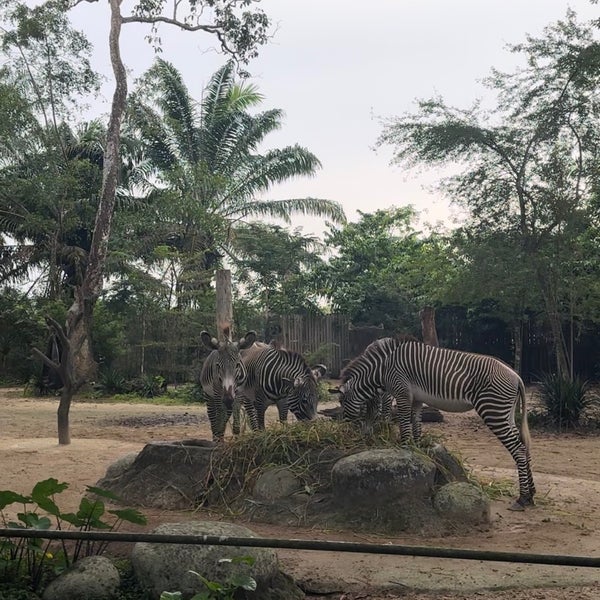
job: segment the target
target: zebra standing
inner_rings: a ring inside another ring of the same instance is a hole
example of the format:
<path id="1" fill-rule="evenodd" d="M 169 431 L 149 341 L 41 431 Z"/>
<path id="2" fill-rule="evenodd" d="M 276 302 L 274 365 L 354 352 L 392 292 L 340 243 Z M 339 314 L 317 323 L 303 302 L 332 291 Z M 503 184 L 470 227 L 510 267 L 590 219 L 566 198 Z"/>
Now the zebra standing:
<path id="1" fill-rule="evenodd" d="M 253 430 L 265 428 L 265 412 L 269 405 L 276 403 L 280 422 L 286 422 L 289 408 L 299 421 L 316 419 L 317 395 L 317 380 L 327 372 L 325 365 L 318 365 L 311 369 L 300 354 L 261 343 L 257 343 L 242 352 L 242 358 L 247 374 L 243 390 L 244 404 Z"/>
<path id="2" fill-rule="evenodd" d="M 240 430 L 239 409 L 233 409 L 236 401 L 236 393 L 243 384 L 246 377 L 246 372 L 240 356 L 240 351 L 251 346 L 256 341 L 256 334 L 253 330 L 249 332 L 237 343 L 228 338 L 220 343 L 216 338 L 212 338 L 208 332 L 202 331 L 201 336 L 202 343 L 212 351 L 205 360 L 200 375 L 200 383 L 207 398 L 207 409 L 213 440 L 218 441 L 223 439 L 226 425 L 233 411 L 234 416 L 233 425 L 233 434 L 239 434 Z"/>
<path id="3" fill-rule="evenodd" d="M 344 369 L 340 388 L 344 419 L 354 421 L 360 419 L 362 409 L 378 401 L 381 393 L 391 394 L 396 400 L 402 440 L 419 439 L 421 432 L 421 412 L 423 403 L 441 410 L 452 412 L 464 412 L 475 409 L 484 422 L 510 453 L 517 465 L 520 496 L 512 508 L 520 509 L 533 504 L 535 489 L 530 464 L 529 448 L 530 444 L 524 384 L 518 374 L 504 363 L 493 357 L 430 346 L 411 339 L 384 338 L 371 343 L 364 352 Z M 521 432 L 515 424 L 515 411 L 519 405 L 522 416 Z M 370 412 L 376 412 L 378 407 L 370 407 Z"/>

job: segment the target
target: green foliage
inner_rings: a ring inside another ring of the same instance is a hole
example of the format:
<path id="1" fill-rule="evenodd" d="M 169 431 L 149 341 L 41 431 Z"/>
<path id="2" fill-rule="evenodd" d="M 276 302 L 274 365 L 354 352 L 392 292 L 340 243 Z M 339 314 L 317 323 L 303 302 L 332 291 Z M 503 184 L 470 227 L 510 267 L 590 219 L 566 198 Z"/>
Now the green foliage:
<path id="1" fill-rule="evenodd" d="M 495 106 L 483 108 L 479 101 L 465 109 L 451 107 L 440 97 L 418 100 L 418 110 L 387 121 L 379 142 L 394 146 L 396 162 L 404 165 L 433 167 L 452 166 L 454 175 L 440 182 L 440 190 L 468 210 L 462 247 L 466 249 L 461 262 L 464 284 L 456 288 L 457 297 L 467 288 L 481 300 L 496 298 L 502 311 L 518 324 L 526 308 L 533 312 L 541 307 L 550 326 L 558 370 L 564 378 L 569 374 L 569 359 L 565 352 L 564 322 L 575 317 L 590 318 L 582 312 L 586 307 L 600 305 L 597 286 L 589 283 L 597 268 L 597 256 L 590 261 L 589 246 L 584 240 L 597 226 L 598 157 L 596 139 L 600 123 L 600 110 L 595 93 L 600 83 L 600 50 L 595 23 L 578 23 L 574 12 L 569 10 L 565 19 L 549 25 L 541 38 L 527 36 L 526 41 L 511 48 L 512 52 L 521 56 L 523 65 L 510 74 L 494 70 L 484 83 L 496 97 Z"/>
<path id="2" fill-rule="evenodd" d="M 580 421 L 583 411 L 594 403 L 596 403 L 596 399 L 591 396 L 589 383 L 577 377 L 572 379 L 563 377 L 557 373 L 543 375 L 540 381 L 540 397 L 546 410 L 547 417 L 551 426 L 556 427 L 560 431 L 574 428 L 580 425 Z"/>
<path id="3" fill-rule="evenodd" d="M 252 115 L 247 111 L 263 99 L 253 86 L 237 82 L 233 63 L 229 62 L 213 75 L 199 104 L 192 99 L 180 73 L 168 62 L 158 59 L 145 75 L 131 98 L 128 123 L 131 131 L 141 138 L 159 183 L 152 191 L 151 200 L 155 208 L 151 213 L 152 223 L 139 218 L 129 224 L 136 234 L 128 237 L 138 242 L 135 251 L 148 267 L 156 267 L 169 276 L 172 296 L 179 307 L 194 306 L 201 292 L 209 288 L 212 276 L 224 253 L 236 256 L 237 227 L 251 217 L 273 217 L 289 221 L 292 214 L 310 214 L 329 218 L 338 222 L 345 219 L 338 203 L 311 198 L 280 200 L 263 200 L 258 197 L 276 184 L 296 176 L 313 174 L 321 166 L 316 157 L 307 150 L 296 145 L 260 153 L 258 149 L 267 135 L 281 126 L 283 112 L 275 109 Z"/>
<path id="4" fill-rule="evenodd" d="M 146 523 L 146 519 L 139 511 L 132 509 L 106 510 L 103 499 L 118 500 L 117 496 L 103 489 L 91 486 L 86 487 L 88 495 L 81 499 L 77 513 L 62 512 L 56 502 L 56 496 L 69 487 L 65 482 L 60 483 L 53 477 L 35 484 L 30 494 L 26 496 L 9 490 L 0 491 L 0 519 L 5 528 L 49 530 L 54 520 L 56 530 L 71 526 L 80 531 L 103 530 L 116 531 L 124 521 L 141 526 Z M 55 545 L 40 538 L 2 538 L 0 542 L 0 581 L 14 583 L 25 579 L 33 592 L 39 590 L 50 576 L 67 568 L 81 557 L 102 554 L 108 545 L 107 541 L 92 541 L 78 540 L 72 545 L 66 544 L 64 540 Z M 5 510 L 12 505 L 21 505 L 21 509 L 16 515 L 16 521 Z"/>
<path id="5" fill-rule="evenodd" d="M 413 331 L 418 322 L 418 312 L 425 304 L 434 304 L 445 295 L 448 280 L 452 279 L 453 271 L 452 254 L 444 240 L 435 235 L 425 238 L 412 228 L 416 214 L 411 207 L 401 207 L 366 213 L 359 212 L 360 220 L 355 223 L 349 223 L 340 228 L 331 225 L 325 239 L 333 254 L 327 266 L 320 271 L 325 295 L 331 302 L 333 311 L 348 314 L 354 323 L 365 325 L 383 325 L 389 331 Z"/>
<path id="6" fill-rule="evenodd" d="M 236 573 L 227 578 L 224 582 L 218 582 L 212 581 L 195 571 L 189 571 L 197 576 L 207 589 L 194 595 L 190 600 L 235 600 L 236 594 L 239 590 L 244 590 L 252 592 L 256 591 L 257 584 L 254 578 L 250 575 L 246 573 Z M 225 563 L 229 563 L 234 565 L 243 564 L 251 566 L 255 563 L 252 556 L 242 556 L 244 557 L 223 558 L 218 562 Z M 182 596 L 180 592 L 165 592 L 160 595 L 160 600 L 181 600 Z"/>

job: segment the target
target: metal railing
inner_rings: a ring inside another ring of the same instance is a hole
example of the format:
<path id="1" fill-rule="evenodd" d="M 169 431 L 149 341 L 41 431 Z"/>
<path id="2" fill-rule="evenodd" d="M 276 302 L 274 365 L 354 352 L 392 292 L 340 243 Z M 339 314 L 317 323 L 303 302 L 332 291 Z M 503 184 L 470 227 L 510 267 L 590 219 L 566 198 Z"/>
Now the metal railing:
<path id="1" fill-rule="evenodd" d="M 555 555 L 453 548 L 448 548 L 335 541 L 226 536 L 112 532 L 45 530 L 0 528 L 0 538 L 39 538 L 51 540 L 82 540 L 116 542 L 204 545 L 250 547 L 315 551 L 327 551 L 426 557 L 549 565 L 562 566 L 600 568 L 600 557 L 593 557 L 566 555 Z"/>

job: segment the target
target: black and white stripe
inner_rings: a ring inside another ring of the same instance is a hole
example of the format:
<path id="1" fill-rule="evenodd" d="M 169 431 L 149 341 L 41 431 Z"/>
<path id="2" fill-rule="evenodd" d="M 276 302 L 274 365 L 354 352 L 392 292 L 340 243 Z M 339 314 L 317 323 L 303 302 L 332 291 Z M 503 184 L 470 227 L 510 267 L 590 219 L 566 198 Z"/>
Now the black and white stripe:
<path id="1" fill-rule="evenodd" d="M 524 385 L 518 374 L 503 362 L 493 357 L 430 346 L 417 341 L 385 338 L 374 342 L 344 370 L 340 388 L 344 419 L 358 421 L 363 411 L 374 413 L 378 409 L 371 404 L 378 402 L 381 394 L 390 394 L 396 401 L 402 440 L 419 439 L 421 432 L 421 412 L 423 403 L 447 412 L 465 412 L 474 408 L 489 428 L 511 454 L 517 465 L 520 494 L 517 503 L 521 507 L 532 503 L 535 490 L 530 465 L 529 447 L 530 443 Z M 517 407 L 522 413 L 521 431 L 516 427 L 515 414 Z"/>
<path id="2" fill-rule="evenodd" d="M 246 378 L 246 370 L 241 359 L 240 350 L 250 347 L 256 341 L 256 333 L 252 331 L 235 343 L 229 339 L 220 342 L 204 331 L 201 335 L 201 339 L 204 345 L 213 350 L 204 361 L 200 376 L 200 383 L 207 400 L 207 411 L 210 423 L 213 440 L 217 441 L 223 438 L 227 422 L 233 413 L 233 434 L 240 434 L 240 410 L 233 404 L 239 404 L 238 391 L 244 383 Z"/>
<path id="3" fill-rule="evenodd" d="M 316 419 L 318 377 L 324 375 L 326 368 L 320 364 L 312 370 L 301 355 L 295 352 L 276 348 L 262 343 L 258 343 L 242 353 L 242 358 L 247 374 L 243 394 L 255 408 L 254 414 L 248 414 L 251 427 L 265 429 L 265 410 L 272 404 L 277 404 L 280 422 L 286 422 L 289 408 L 299 421 Z M 247 414 L 248 405 L 244 402 Z"/>

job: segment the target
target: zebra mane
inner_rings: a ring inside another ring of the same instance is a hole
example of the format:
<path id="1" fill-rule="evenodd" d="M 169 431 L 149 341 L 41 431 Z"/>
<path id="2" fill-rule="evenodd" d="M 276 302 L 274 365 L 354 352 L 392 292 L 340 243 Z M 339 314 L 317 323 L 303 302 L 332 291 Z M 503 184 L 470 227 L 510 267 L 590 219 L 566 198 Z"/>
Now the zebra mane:
<path id="1" fill-rule="evenodd" d="M 304 366 L 306 371 L 310 371 L 310 367 L 301 353 L 283 348 L 276 348 L 271 346 L 272 351 L 280 353 L 284 353 L 293 359 L 298 359 Z"/>
<path id="2" fill-rule="evenodd" d="M 413 336 L 406 334 L 400 334 L 394 337 L 381 338 L 374 341 L 358 356 L 353 359 L 341 372 L 340 377 L 342 383 L 346 383 L 351 378 L 359 373 L 364 363 L 371 355 L 376 353 L 381 349 L 394 349 L 405 343 L 417 343 L 422 344 L 422 342 Z"/>

